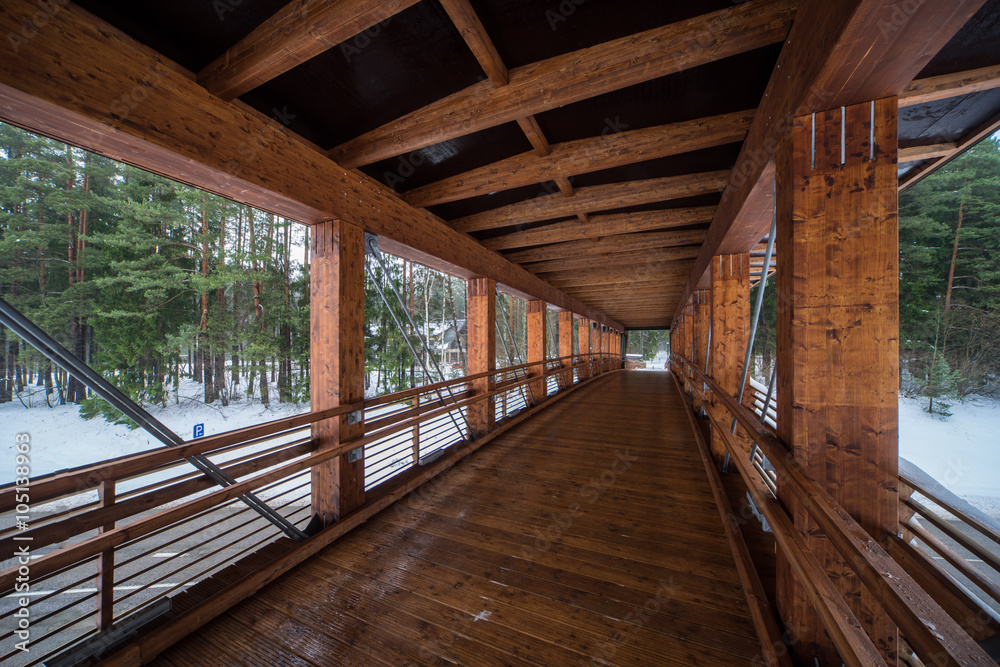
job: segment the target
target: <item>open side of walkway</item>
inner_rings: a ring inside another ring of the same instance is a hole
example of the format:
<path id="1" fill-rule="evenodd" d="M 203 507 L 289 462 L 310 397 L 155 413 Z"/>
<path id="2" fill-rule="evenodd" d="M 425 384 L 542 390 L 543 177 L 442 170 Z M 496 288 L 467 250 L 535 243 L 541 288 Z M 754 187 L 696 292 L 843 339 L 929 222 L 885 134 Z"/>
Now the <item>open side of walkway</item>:
<path id="1" fill-rule="evenodd" d="M 668 373 L 618 372 L 583 387 L 463 460 L 458 465 L 169 649 L 154 662 L 161 666 L 202 665 L 699 665 L 746 664 L 761 651 L 679 393 Z"/>

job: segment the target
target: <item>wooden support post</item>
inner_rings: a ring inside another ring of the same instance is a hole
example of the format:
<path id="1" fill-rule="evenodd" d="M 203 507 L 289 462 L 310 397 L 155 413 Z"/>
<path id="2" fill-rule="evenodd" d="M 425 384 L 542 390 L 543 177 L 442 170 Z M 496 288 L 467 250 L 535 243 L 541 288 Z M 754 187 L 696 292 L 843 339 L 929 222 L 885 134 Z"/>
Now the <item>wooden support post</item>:
<path id="1" fill-rule="evenodd" d="M 587 365 L 580 369 L 579 373 L 581 380 L 591 377 L 591 368 L 590 364 L 592 339 L 591 335 L 592 329 L 591 322 L 588 318 L 581 317 L 578 321 L 578 351 L 583 361 L 587 362 Z"/>
<path id="2" fill-rule="evenodd" d="M 563 367 L 568 369 L 572 367 L 573 363 L 573 328 L 574 314 L 570 311 L 560 311 L 558 322 L 558 334 L 559 348 L 558 355 L 564 359 L 561 363 Z M 572 370 L 565 370 L 562 375 L 562 384 L 564 388 L 573 385 L 573 374 Z"/>
<path id="3" fill-rule="evenodd" d="M 99 631 L 107 630 L 113 624 L 114 614 L 115 548 L 110 548 L 100 553 L 97 560 L 97 627 Z M 116 503 L 116 480 L 104 480 L 99 484 L 98 491 L 101 508 L 110 508 Z M 115 522 L 113 521 L 99 528 L 99 533 L 114 530 Z"/>
<path id="4" fill-rule="evenodd" d="M 697 290 L 694 295 L 693 314 L 693 339 L 692 362 L 698 370 L 704 372 L 705 367 L 711 312 L 710 290 Z M 701 400 L 696 395 L 693 399 L 693 407 L 698 412 L 701 407 Z"/>
<path id="5" fill-rule="evenodd" d="M 486 372 L 493 373 L 496 369 L 496 284 L 494 280 L 486 278 L 473 278 L 468 281 L 468 374 L 473 375 Z M 469 424 L 475 436 L 481 436 L 493 429 L 495 422 L 495 413 L 494 400 L 489 397 L 470 406 L 467 413 Z M 474 395 L 484 395 L 494 390 L 496 377 L 491 376 L 471 381 L 471 390 Z"/>
<path id="6" fill-rule="evenodd" d="M 364 400 L 364 235 L 360 227 L 337 220 L 315 225 L 312 229 L 311 299 L 310 303 L 311 321 L 310 349 L 311 361 L 311 405 L 313 412 Z M 349 464 L 347 453 L 312 468 L 312 508 L 324 526 L 334 523 L 362 505 L 364 501 L 364 459 Z M 312 428 L 314 449 L 321 452 L 363 435 L 363 422 L 349 423 L 349 417 L 345 415 L 315 423 Z"/>
<path id="7" fill-rule="evenodd" d="M 541 377 L 544 373 L 544 362 L 546 358 L 546 321 L 547 305 L 545 301 L 539 300 L 532 300 L 527 302 L 527 362 L 534 364 L 528 368 L 528 377 Z M 530 383 L 532 397 L 536 405 L 544 401 L 547 395 L 546 382 L 542 379 Z"/>
<path id="8" fill-rule="evenodd" d="M 746 348 L 748 342 L 751 316 L 750 301 L 750 254 L 717 255 L 710 266 L 711 278 L 711 320 L 712 332 L 709 374 L 717 380 L 727 393 L 738 397 Z M 711 441 L 711 452 L 717 463 L 723 460 L 726 450 L 725 442 L 719 434 L 713 431 Z"/>
<path id="9" fill-rule="evenodd" d="M 897 530 L 898 402 L 898 235 L 897 208 L 897 101 L 892 98 L 795 118 L 790 136 L 782 140 L 777 157 L 777 403 L 779 436 L 793 448 L 795 462 L 829 491 L 872 537 L 883 542 Z M 797 502 L 782 495 L 810 549 L 824 565 L 888 664 L 896 665 L 897 631 L 877 598 L 865 588 Z M 822 664 L 840 664 L 827 634 L 786 563 L 779 559 L 777 600 L 786 625 L 798 641 L 793 650 L 803 659 L 817 656 Z"/>

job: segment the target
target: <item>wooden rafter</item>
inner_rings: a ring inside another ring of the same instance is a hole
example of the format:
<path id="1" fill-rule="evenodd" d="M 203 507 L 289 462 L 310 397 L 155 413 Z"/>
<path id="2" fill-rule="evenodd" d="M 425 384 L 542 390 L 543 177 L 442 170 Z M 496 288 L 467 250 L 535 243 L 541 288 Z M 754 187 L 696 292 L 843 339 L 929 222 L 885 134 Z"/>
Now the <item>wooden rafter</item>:
<path id="1" fill-rule="evenodd" d="M 445 10 L 494 86 L 503 86 L 507 85 L 509 78 L 508 70 L 497 51 L 480 20 L 467 0 L 440 0 L 441 4 Z"/>
<path id="2" fill-rule="evenodd" d="M 901 178 L 899 187 L 901 191 L 910 187 L 920 180 L 956 157 L 973 145 L 1000 129 L 1000 114 L 998 114 L 956 142 L 951 149 L 942 151 L 936 155 L 928 162 L 908 172 Z"/>
<path id="3" fill-rule="evenodd" d="M 719 192 L 724 188 L 729 176 L 728 170 L 676 176 L 581 188 L 571 198 L 555 194 L 536 198 L 464 217 L 451 222 L 452 227 L 463 232 L 479 231 L 502 228 L 530 222 L 573 216 L 579 213 L 590 213 L 651 204 L 658 202 Z"/>
<path id="4" fill-rule="evenodd" d="M 585 256 L 617 252 L 630 252 L 655 248 L 676 247 L 699 244 L 703 242 L 706 235 L 706 230 L 685 230 L 681 231 L 648 232 L 627 234 L 606 237 L 595 241 L 589 239 L 559 243 L 516 251 L 506 255 L 508 259 L 517 263 L 535 262 L 568 257 Z"/>
<path id="5" fill-rule="evenodd" d="M 347 220 L 370 232 L 497 281 L 563 308 L 600 321 L 607 317 L 559 291 L 465 235 L 455 232 L 434 216 L 408 205 L 387 187 L 359 172 L 345 170 L 317 149 L 278 124 L 243 105 L 223 101 L 198 85 L 192 74 L 72 4 L 67 4 L 30 40 L 17 46 L 0 39 L 0 119 L 26 128 L 298 221 L 313 224 L 336 218 Z M 30 0 L 9 0 L 0 12 L 0 33 L 19 32 L 24 19 L 38 10 Z M 143 98 L 123 100 L 122 94 L 140 85 Z M 65 53 L 77 53 L 74 68 L 65 67 Z M 77 75 L 84 68 L 88 76 Z"/>
<path id="6" fill-rule="evenodd" d="M 958 146 L 957 142 L 935 144 L 906 147 L 898 149 L 898 159 L 899 163 L 913 162 L 943 157 L 953 154 L 956 150 Z"/>
<path id="7" fill-rule="evenodd" d="M 526 117 L 517 119 L 518 124 L 524 134 L 531 144 L 537 155 L 542 156 L 546 156 L 550 154 L 551 148 L 548 142 L 533 115 Z"/>
<path id="8" fill-rule="evenodd" d="M 926 64 L 976 12 L 986 0 L 955 0 L 951 2 L 914 4 L 913 11 L 898 20 L 899 5 L 891 0 L 846 0 L 838 3 L 825 0 L 803 0 L 740 154 L 688 286 L 681 297 L 681 305 L 701 281 L 714 255 L 746 252 L 766 234 L 770 221 L 774 178 L 773 157 L 781 138 L 788 132 L 794 116 L 900 94 Z"/>
<path id="9" fill-rule="evenodd" d="M 796 8 L 795 0 L 753 0 L 732 7 L 511 70 L 508 85 L 496 88 L 491 82 L 481 82 L 336 147 L 329 154 L 342 165 L 353 167 L 371 163 L 509 122 L 534 114 L 762 47 L 783 40 L 788 33 Z"/>
<path id="10" fill-rule="evenodd" d="M 949 74 L 915 80 L 899 95 L 899 104 L 900 108 L 973 93 L 1000 87 L 1000 64 L 973 70 L 962 71 Z"/>
<path id="11" fill-rule="evenodd" d="M 586 224 L 577 220 L 554 223 L 536 229 L 514 232 L 482 241 L 483 246 L 493 250 L 503 250 L 585 239 L 596 239 L 606 236 L 636 232 L 660 230 L 710 222 L 714 214 L 715 206 L 646 211 L 592 216 Z"/>
<path id="12" fill-rule="evenodd" d="M 220 56 L 198 74 L 198 81 L 211 92 L 225 100 L 232 100 L 407 8 L 415 4 L 419 0 L 298 0 L 289 4 Z"/>
<path id="13" fill-rule="evenodd" d="M 515 156 L 414 190 L 403 196 L 413 206 L 424 207 L 547 181 L 557 177 L 567 177 L 723 145 L 744 140 L 753 117 L 753 111 L 743 111 L 648 128 L 628 131 L 553 145 L 549 154 L 543 157 L 530 152 Z"/>

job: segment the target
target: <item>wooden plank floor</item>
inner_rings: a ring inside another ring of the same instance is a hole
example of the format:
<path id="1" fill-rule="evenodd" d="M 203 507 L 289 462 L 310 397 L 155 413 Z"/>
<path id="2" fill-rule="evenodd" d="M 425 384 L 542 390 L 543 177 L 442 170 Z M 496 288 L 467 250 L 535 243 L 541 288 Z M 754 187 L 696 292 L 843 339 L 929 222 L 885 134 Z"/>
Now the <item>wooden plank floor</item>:
<path id="1" fill-rule="evenodd" d="M 480 450 L 422 490 L 385 511 L 164 653 L 154 664 L 165 666 L 198 665 L 702 665 L 747 664 L 761 652 L 679 396 L 667 373 L 620 372 L 585 386 Z"/>

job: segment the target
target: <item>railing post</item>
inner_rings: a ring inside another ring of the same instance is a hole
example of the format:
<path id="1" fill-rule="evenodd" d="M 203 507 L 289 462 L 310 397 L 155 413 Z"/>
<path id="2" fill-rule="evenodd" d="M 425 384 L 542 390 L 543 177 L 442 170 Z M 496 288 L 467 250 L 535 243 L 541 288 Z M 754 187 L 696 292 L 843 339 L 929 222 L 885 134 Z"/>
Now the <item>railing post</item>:
<path id="1" fill-rule="evenodd" d="M 416 465 L 419 463 L 420 455 L 420 422 L 416 422 L 412 428 L 412 442 L 413 464 Z M 413 408 L 419 413 L 421 398 L 421 394 L 416 394 L 413 398 Z"/>
<path id="2" fill-rule="evenodd" d="M 542 300 L 532 300 L 527 302 L 527 339 L 528 355 L 527 362 L 532 364 L 528 369 L 528 377 L 543 377 L 546 354 L 546 321 L 547 303 Z M 530 384 L 532 397 L 535 404 L 539 404 L 544 401 L 547 395 L 546 383 L 544 379 L 540 379 Z"/>
<path id="3" fill-rule="evenodd" d="M 114 616 L 115 548 L 110 548 L 100 553 L 97 564 L 97 611 L 96 618 L 98 630 L 102 631 L 107 629 L 113 624 Z M 100 506 L 106 508 L 113 506 L 116 501 L 116 480 L 103 480 L 98 487 Z M 114 530 L 116 522 L 112 522 L 99 528 L 99 533 Z"/>
<path id="4" fill-rule="evenodd" d="M 311 410 L 316 411 L 360 401 L 364 398 L 364 324 L 365 259 L 363 230 L 352 224 L 337 220 L 313 225 L 310 310 L 311 324 L 310 347 Z M 347 452 L 312 469 L 312 508 L 324 526 L 332 524 L 364 504 L 364 459 L 349 463 Z M 338 447 L 341 443 L 363 436 L 363 420 L 354 421 L 345 415 L 318 422 L 312 426 L 314 449 L 320 451 Z"/>
<path id="5" fill-rule="evenodd" d="M 710 266 L 711 280 L 711 309 L 712 337 L 709 374 L 732 396 L 738 396 L 743 362 L 748 341 L 751 316 L 750 309 L 750 254 L 721 255 L 714 257 Z M 721 434 L 713 431 L 711 439 L 711 451 L 718 464 L 725 458 L 726 446 Z M 738 440 L 745 444 L 745 432 L 741 428 L 738 432 Z"/>
<path id="6" fill-rule="evenodd" d="M 472 394 L 477 396 L 487 394 L 495 389 L 496 351 L 496 333 L 497 329 L 496 312 L 496 284 L 493 279 L 483 278 L 468 279 L 468 374 L 491 373 L 486 377 L 471 381 Z M 477 437 L 491 431 L 495 424 L 495 407 L 493 398 L 488 398 L 479 401 L 467 408 L 468 420 L 471 428 Z"/>
<path id="7" fill-rule="evenodd" d="M 781 141 L 776 159 L 777 337 L 777 401 L 779 437 L 792 447 L 795 460 L 807 475 L 820 482 L 875 540 L 896 534 L 898 523 L 898 319 L 897 100 L 889 98 L 794 118 L 790 131 Z M 793 496 L 781 494 L 807 544 L 834 579 L 863 626 L 890 665 L 895 664 L 898 632 L 878 598 L 862 585 Z M 840 663 L 819 619 L 783 559 L 778 560 L 778 603 L 786 623 L 801 641 L 792 649 L 802 657 L 817 656 L 821 664 Z"/>

